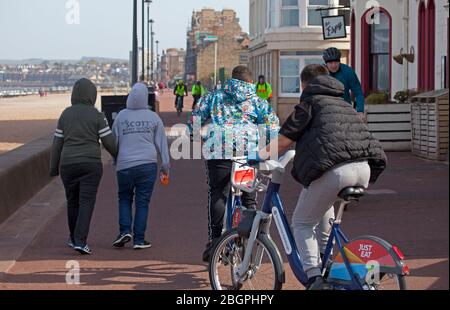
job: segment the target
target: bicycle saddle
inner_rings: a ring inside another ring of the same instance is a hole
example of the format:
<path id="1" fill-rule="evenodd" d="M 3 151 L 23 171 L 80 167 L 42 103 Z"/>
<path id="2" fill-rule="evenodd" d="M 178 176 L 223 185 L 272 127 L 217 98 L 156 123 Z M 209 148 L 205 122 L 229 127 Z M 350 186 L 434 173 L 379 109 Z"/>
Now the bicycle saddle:
<path id="1" fill-rule="evenodd" d="M 364 197 L 365 191 L 366 189 L 363 187 L 348 187 L 344 189 L 338 194 L 338 197 L 346 201 L 353 201 L 351 200 L 358 201 L 363 195 Z"/>

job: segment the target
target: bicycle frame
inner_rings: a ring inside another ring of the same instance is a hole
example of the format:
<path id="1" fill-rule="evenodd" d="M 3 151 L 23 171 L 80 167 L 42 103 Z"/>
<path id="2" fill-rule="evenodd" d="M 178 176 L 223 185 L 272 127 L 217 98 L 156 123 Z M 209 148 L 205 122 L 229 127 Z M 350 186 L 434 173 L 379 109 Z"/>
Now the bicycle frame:
<path id="1" fill-rule="evenodd" d="M 342 217 L 346 206 L 353 200 L 358 200 L 352 197 L 348 198 L 336 198 L 340 205 L 335 219 L 330 219 L 331 228 L 325 253 L 322 262 L 321 271 L 324 276 L 328 272 L 327 278 L 335 289 L 356 290 L 372 289 L 371 272 L 377 267 L 377 274 L 385 274 L 405 276 L 409 275 L 409 269 L 404 260 L 404 256 L 398 248 L 377 237 L 371 236 L 360 236 L 350 240 L 346 237 L 341 228 Z M 263 250 L 262 246 L 257 246 L 255 255 L 253 252 L 259 236 L 269 239 L 269 242 L 273 242 L 270 237 L 270 227 L 273 218 L 275 223 L 292 271 L 299 282 L 305 286 L 308 286 L 308 278 L 301 262 L 300 255 L 281 200 L 279 193 L 286 167 L 289 162 L 295 155 L 295 151 L 290 151 L 277 161 L 270 160 L 260 165 L 260 170 L 271 171 L 270 181 L 268 185 L 263 187 L 266 191 L 261 211 L 255 210 L 250 232 L 245 223 L 243 230 L 236 229 L 239 235 L 245 239 L 245 251 L 240 263 L 235 268 L 234 274 L 241 283 L 247 280 L 248 276 L 255 273 L 262 264 Z M 240 190 L 236 193 L 230 194 L 227 201 L 227 229 L 231 231 L 233 224 L 232 219 L 235 211 L 241 204 Z M 284 282 L 284 273 L 279 273 L 279 282 Z M 332 257 L 335 245 L 337 249 L 336 257 Z M 277 250 L 278 259 L 283 261 Z M 329 264 L 332 258 L 334 263 Z"/>
<path id="2" fill-rule="evenodd" d="M 308 284 L 308 278 L 301 262 L 299 252 L 293 235 L 289 225 L 279 194 L 280 184 L 270 182 L 266 194 L 261 212 L 256 215 L 253 228 L 248 242 L 247 249 L 252 249 L 256 240 L 258 233 L 264 233 L 269 234 L 270 222 L 269 220 L 266 225 L 260 226 L 261 221 L 265 219 L 271 218 L 272 215 L 277 227 L 279 235 L 281 239 L 291 268 L 297 280 L 305 286 Z M 333 248 L 335 240 L 338 248 L 344 260 L 345 265 L 352 279 L 350 283 L 339 285 L 344 289 L 362 290 L 363 287 L 359 280 L 357 275 L 353 271 L 344 249 L 344 245 L 349 242 L 340 228 L 340 220 L 346 203 L 342 201 L 337 219 L 333 223 L 332 228 L 322 266 L 322 272 L 324 271 L 330 258 Z M 246 251 L 242 264 L 238 268 L 239 275 L 243 277 L 250 263 L 251 257 L 251 251 Z M 257 257 L 256 261 L 260 263 L 262 257 Z M 262 254 L 259 250 L 257 256 Z"/>
<path id="3" fill-rule="evenodd" d="M 238 207 L 242 207 L 242 203 L 240 194 L 238 195 L 234 193 L 232 187 L 229 194 L 227 198 L 226 209 L 226 223 L 225 227 L 227 232 L 233 228 L 232 226 L 233 216 L 235 211 Z"/>

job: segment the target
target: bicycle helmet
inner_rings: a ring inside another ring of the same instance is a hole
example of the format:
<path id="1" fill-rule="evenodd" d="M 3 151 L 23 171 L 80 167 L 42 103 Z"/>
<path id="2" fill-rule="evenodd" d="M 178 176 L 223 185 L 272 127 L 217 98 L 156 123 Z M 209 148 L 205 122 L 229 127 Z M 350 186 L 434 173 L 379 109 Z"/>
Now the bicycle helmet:
<path id="1" fill-rule="evenodd" d="M 325 62 L 326 63 L 334 61 L 340 61 L 341 57 L 341 52 L 336 48 L 332 47 L 327 49 L 323 52 L 323 58 Z"/>

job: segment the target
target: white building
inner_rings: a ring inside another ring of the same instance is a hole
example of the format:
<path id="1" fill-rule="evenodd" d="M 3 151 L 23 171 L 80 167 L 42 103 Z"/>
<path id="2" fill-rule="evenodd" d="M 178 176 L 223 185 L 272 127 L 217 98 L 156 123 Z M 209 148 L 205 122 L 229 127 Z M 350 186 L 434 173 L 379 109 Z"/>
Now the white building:
<path id="1" fill-rule="evenodd" d="M 150 50 L 145 49 L 144 52 L 144 70 L 145 80 L 147 80 L 149 72 L 151 76 L 151 74 L 150 69 L 151 71 L 151 63 L 152 59 Z M 143 50 L 140 46 L 138 52 L 138 77 L 140 81 L 143 75 L 142 68 L 143 68 L 142 64 Z M 130 52 L 130 66 L 132 66 L 133 62 L 133 54 L 134 53 Z M 153 57 L 154 67 L 154 71 L 156 68 L 155 61 L 156 55 Z"/>
<path id="2" fill-rule="evenodd" d="M 255 81 L 260 74 L 266 75 L 266 80 L 272 84 L 274 94 L 272 104 L 277 111 L 282 121 L 293 111 L 293 106 L 298 104 L 300 95 L 300 73 L 305 66 L 312 63 L 323 63 L 322 56 L 323 50 L 329 47 L 337 47 L 343 52 L 342 62 L 348 63 L 349 57 L 350 42 L 349 37 L 341 39 L 324 40 L 320 13 L 315 9 L 319 7 L 327 7 L 340 5 L 349 6 L 351 0 L 250 0 L 250 35 L 251 41 L 249 59 L 249 65 L 254 75 Z M 347 35 L 350 30 L 350 10 L 341 10 L 323 11 L 324 15 L 335 15 L 342 14 L 346 15 Z"/>
<path id="3" fill-rule="evenodd" d="M 448 34 L 449 20 L 448 0 L 380 0 L 376 1 L 360 0 L 352 0 L 351 23 L 351 63 L 360 78 L 366 95 L 375 92 L 388 91 L 392 99 L 398 91 L 409 89 L 416 89 L 420 91 L 448 88 L 448 55 L 449 47 Z"/>

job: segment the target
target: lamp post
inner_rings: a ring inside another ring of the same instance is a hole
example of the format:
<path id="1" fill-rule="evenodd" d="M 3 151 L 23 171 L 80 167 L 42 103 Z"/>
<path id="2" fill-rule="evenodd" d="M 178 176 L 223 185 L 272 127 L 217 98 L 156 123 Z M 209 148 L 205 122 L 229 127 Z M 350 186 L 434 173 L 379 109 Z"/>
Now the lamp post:
<path id="1" fill-rule="evenodd" d="M 137 83 L 138 77 L 138 46 L 137 25 L 137 0 L 133 0 L 133 34 L 132 45 L 132 49 L 131 78 L 131 82 L 132 86 Z"/>
<path id="2" fill-rule="evenodd" d="M 147 79 L 150 80 L 150 66 L 149 64 L 150 58 L 149 49 L 150 51 L 149 44 L 149 38 L 150 32 L 149 28 L 149 24 L 147 21 Z M 147 20 L 151 19 L 150 18 L 150 5 L 152 2 L 152 0 L 145 0 L 145 1 L 147 4 Z"/>
<path id="3" fill-rule="evenodd" d="M 142 73 L 140 77 L 143 82 L 145 79 L 145 55 L 144 51 L 145 43 L 145 2 L 147 1 L 143 0 L 142 1 L 142 62 L 141 67 Z"/>
<path id="4" fill-rule="evenodd" d="M 150 24 L 151 28 L 150 32 L 151 34 L 151 60 L 150 64 L 151 68 L 151 80 L 154 80 L 154 37 L 155 33 L 153 31 L 153 26 L 154 20 L 150 20 Z"/>
<path id="5" fill-rule="evenodd" d="M 218 53 L 218 37 L 216 36 L 209 36 L 205 38 L 204 41 L 209 42 L 214 42 L 215 45 L 214 50 L 214 86 L 218 85 L 217 84 L 217 71 Z"/>
<path id="6" fill-rule="evenodd" d="M 160 44 L 159 40 L 156 40 L 156 69 L 156 79 L 159 80 L 159 42 Z"/>

